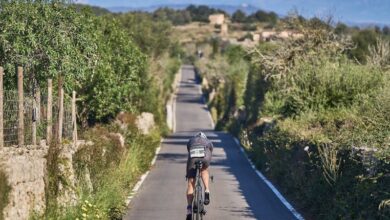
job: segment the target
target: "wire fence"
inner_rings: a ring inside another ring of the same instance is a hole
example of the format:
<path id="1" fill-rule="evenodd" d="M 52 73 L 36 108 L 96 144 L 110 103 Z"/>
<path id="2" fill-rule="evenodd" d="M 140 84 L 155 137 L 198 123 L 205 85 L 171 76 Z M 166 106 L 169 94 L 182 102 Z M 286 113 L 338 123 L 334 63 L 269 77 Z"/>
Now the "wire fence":
<path id="1" fill-rule="evenodd" d="M 53 137 L 57 137 L 58 133 L 59 105 L 58 97 L 53 97 L 52 116 L 50 123 L 47 119 L 47 110 L 48 98 L 47 94 L 41 96 L 41 104 L 37 103 L 34 109 L 34 95 L 28 94 L 24 94 L 24 109 L 23 113 L 24 117 L 24 145 L 33 145 L 33 122 L 36 121 L 36 133 L 37 143 L 45 139 L 47 135 L 47 126 L 51 125 Z M 3 108 L 4 126 L 3 130 L 4 136 L 4 146 L 9 146 L 18 145 L 18 129 L 19 119 L 18 114 L 19 110 L 18 101 L 18 91 L 4 91 Z M 62 130 L 62 137 L 65 139 L 72 140 L 73 136 L 72 111 L 71 97 L 65 96 L 64 101 L 64 110 Z"/>
<path id="2" fill-rule="evenodd" d="M 35 92 L 35 89 L 26 93 L 23 92 L 23 88 L 18 90 L 7 90 L 3 91 L 3 80 L 0 76 L 1 86 L 0 92 L 4 98 L 1 100 L 3 108 L 0 108 L 2 120 L 0 120 L 0 146 L 10 147 L 8 146 L 35 145 L 39 145 L 43 139 L 52 143 L 59 141 L 74 141 L 77 136 L 76 120 L 75 105 L 75 96 L 70 96 L 63 93 L 62 100 L 58 94 L 52 94 L 48 95 L 48 90 L 53 91 L 51 79 L 48 87 L 41 92 Z M 23 103 L 19 103 L 19 94 L 23 94 Z M 60 119 L 60 109 L 63 105 L 62 116 Z M 51 102 L 51 111 L 47 108 Z M 22 109 L 18 105 L 23 104 Z M 0 66 L 0 75 L 1 73 L 2 68 Z M 61 133 L 58 131 L 62 128 Z M 23 80 L 23 75 L 20 79 Z"/>

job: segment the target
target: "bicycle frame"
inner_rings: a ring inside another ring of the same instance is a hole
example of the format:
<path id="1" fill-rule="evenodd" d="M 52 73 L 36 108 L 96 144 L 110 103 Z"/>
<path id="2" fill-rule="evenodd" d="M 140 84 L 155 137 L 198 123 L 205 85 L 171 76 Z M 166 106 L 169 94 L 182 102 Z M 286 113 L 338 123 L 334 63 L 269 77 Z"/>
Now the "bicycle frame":
<path id="1" fill-rule="evenodd" d="M 202 168 L 202 163 L 201 161 L 197 161 L 195 164 L 196 168 L 195 188 L 194 195 L 193 208 L 193 212 L 192 219 L 195 220 L 202 220 L 205 213 L 203 202 L 203 191 L 201 181 L 200 172 Z"/>

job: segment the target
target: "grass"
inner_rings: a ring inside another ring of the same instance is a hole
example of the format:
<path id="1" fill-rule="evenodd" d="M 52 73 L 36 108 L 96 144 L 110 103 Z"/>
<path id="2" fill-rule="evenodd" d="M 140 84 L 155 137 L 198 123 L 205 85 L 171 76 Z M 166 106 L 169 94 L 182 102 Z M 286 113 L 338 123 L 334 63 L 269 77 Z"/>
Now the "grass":
<path id="1" fill-rule="evenodd" d="M 125 199 L 130 195 L 132 188 L 142 174 L 150 168 L 150 163 L 159 144 L 160 138 L 160 132 L 157 128 L 149 135 L 140 135 L 133 124 L 129 124 L 127 128 L 123 130 L 114 124 L 103 126 L 98 126 L 88 131 L 83 135 L 85 139 L 91 140 L 94 144 L 90 146 L 85 146 L 76 153 L 73 158 L 73 164 L 77 178 L 77 190 L 80 201 L 75 207 L 60 208 L 55 204 L 51 204 L 48 208 L 46 215 L 46 219 L 121 219 L 126 209 Z M 125 138 L 125 146 L 121 147 L 119 141 L 111 135 L 113 133 L 121 133 Z M 131 115 L 125 116 L 130 117 Z"/>
<path id="2" fill-rule="evenodd" d="M 390 71 L 382 66 L 370 65 L 362 65 L 346 57 L 342 49 L 346 42 L 341 42 L 320 30 L 308 30 L 305 41 L 285 42 L 272 47 L 268 44 L 260 45 L 250 58 L 251 64 L 244 69 L 240 69 L 239 62 L 246 62 L 242 54 L 236 53 L 215 54 L 210 60 L 205 59 L 198 61 L 198 66 L 208 83 L 204 88 L 205 93 L 217 92 L 210 102 L 213 118 L 218 119 L 217 128 L 227 130 L 241 137 L 242 141 L 256 165 L 260 169 L 271 179 L 308 219 L 389 219 L 390 213 L 389 199 L 390 171 Z M 247 119 L 243 122 L 238 121 L 234 115 L 235 109 L 243 103 Z"/>
<path id="3" fill-rule="evenodd" d="M 8 204 L 9 203 L 8 198 L 11 188 L 8 184 L 7 179 L 7 177 L 3 170 L 0 169 L 0 219 L 4 219 L 3 212 L 5 208 Z"/>

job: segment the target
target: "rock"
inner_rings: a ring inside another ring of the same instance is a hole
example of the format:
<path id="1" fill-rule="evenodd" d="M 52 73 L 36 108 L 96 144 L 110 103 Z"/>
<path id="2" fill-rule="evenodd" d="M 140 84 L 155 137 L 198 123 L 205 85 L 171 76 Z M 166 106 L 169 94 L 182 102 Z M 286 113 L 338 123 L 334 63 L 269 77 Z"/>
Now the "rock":
<path id="1" fill-rule="evenodd" d="M 58 171 L 59 169 L 58 175 L 61 176 L 58 186 L 58 193 L 57 202 L 60 207 L 65 207 L 69 205 L 75 206 L 78 200 L 77 195 L 75 190 L 76 188 L 76 183 L 75 172 L 73 166 L 73 155 L 76 149 L 72 149 L 71 144 L 62 146 L 58 156 Z"/>
<path id="2" fill-rule="evenodd" d="M 151 130 L 155 127 L 154 115 L 151 113 L 143 112 L 142 114 L 138 116 L 135 123 L 138 129 L 142 134 L 146 135 L 150 134 Z"/>
<path id="3" fill-rule="evenodd" d="M 133 114 L 129 113 L 121 112 L 117 115 L 115 122 L 115 123 L 119 125 L 119 126 L 122 130 L 126 131 L 128 127 L 128 125 L 133 125 L 135 122 L 136 118 Z"/>
<path id="4" fill-rule="evenodd" d="M 3 211 L 4 219 L 28 219 L 31 213 L 43 214 L 46 207 L 45 187 L 46 169 L 47 165 L 46 158 L 48 151 L 48 147 L 33 147 L 27 146 L 22 148 L 6 147 L 0 150 L 0 165 L 7 177 L 7 182 L 11 189 L 9 193 L 9 200 L 8 204 Z"/>
<path id="5" fill-rule="evenodd" d="M 109 133 L 109 138 L 110 138 L 118 143 L 121 148 L 124 148 L 125 146 L 125 139 L 122 134 L 118 133 Z"/>

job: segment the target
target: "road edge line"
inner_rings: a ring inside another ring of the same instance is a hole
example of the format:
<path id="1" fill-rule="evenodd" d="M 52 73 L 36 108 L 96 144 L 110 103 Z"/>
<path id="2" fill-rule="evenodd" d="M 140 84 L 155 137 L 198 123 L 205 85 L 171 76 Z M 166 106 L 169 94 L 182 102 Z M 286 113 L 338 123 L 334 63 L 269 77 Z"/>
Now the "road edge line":
<path id="1" fill-rule="evenodd" d="M 299 220 L 304 220 L 304 219 L 301 214 L 298 213 L 294 208 L 284 197 L 274 185 L 258 170 L 252 161 L 248 156 L 240 142 L 237 137 L 233 137 L 235 142 L 240 149 L 240 150 L 247 160 L 252 168 L 256 173 L 259 178 L 264 182 L 266 183 L 266 184 L 273 192 L 278 198 L 293 215 Z"/>
<path id="2" fill-rule="evenodd" d="M 177 93 L 181 83 L 182 67 L 181 65 L 179 72 L 178 73 L 179 76 L 177 78 L 176 86 L 175 90 L 173 94 L 172 113 L 172 131 L 176 133 L 176 99 Z M 134 186 L 130 194 L 131 195 L 127 197 L 125 201 L 127 208 L 130 204 L 132 200 L 135 196 L 141 187 L 143 183 L 149 174 L 150 173 L 150 169 L 144 173 L 140 178 L 140 179 Z M 164 137 L 160 139 L 160 144 L 158 148 L 156 148 L 155 155 L 151 162 L 151 167 L 155 164 L 158 156 L 161 150 L 163 141 L 164 141 Z"/>
<path id="3" fill-rule="evenodd" d="M 150 169 L 144 173 L 140 178 L 139 180 L 134 186 L 130 194 L 131 195 L 127 197 L 125 201 L 127 207 L 129 207 L 130 204 L 132 200 L 138 192 L 142 185 L 145 180 L 149 174 L 151 169 Z M 151 167 L 155 164 L 158 156 L 161 150 L 162 146 L 162 144 L 164 140 L 162 137 L 160 140 L 160 146 L 156 148 L 155 155 L 150 164 Z"/>

